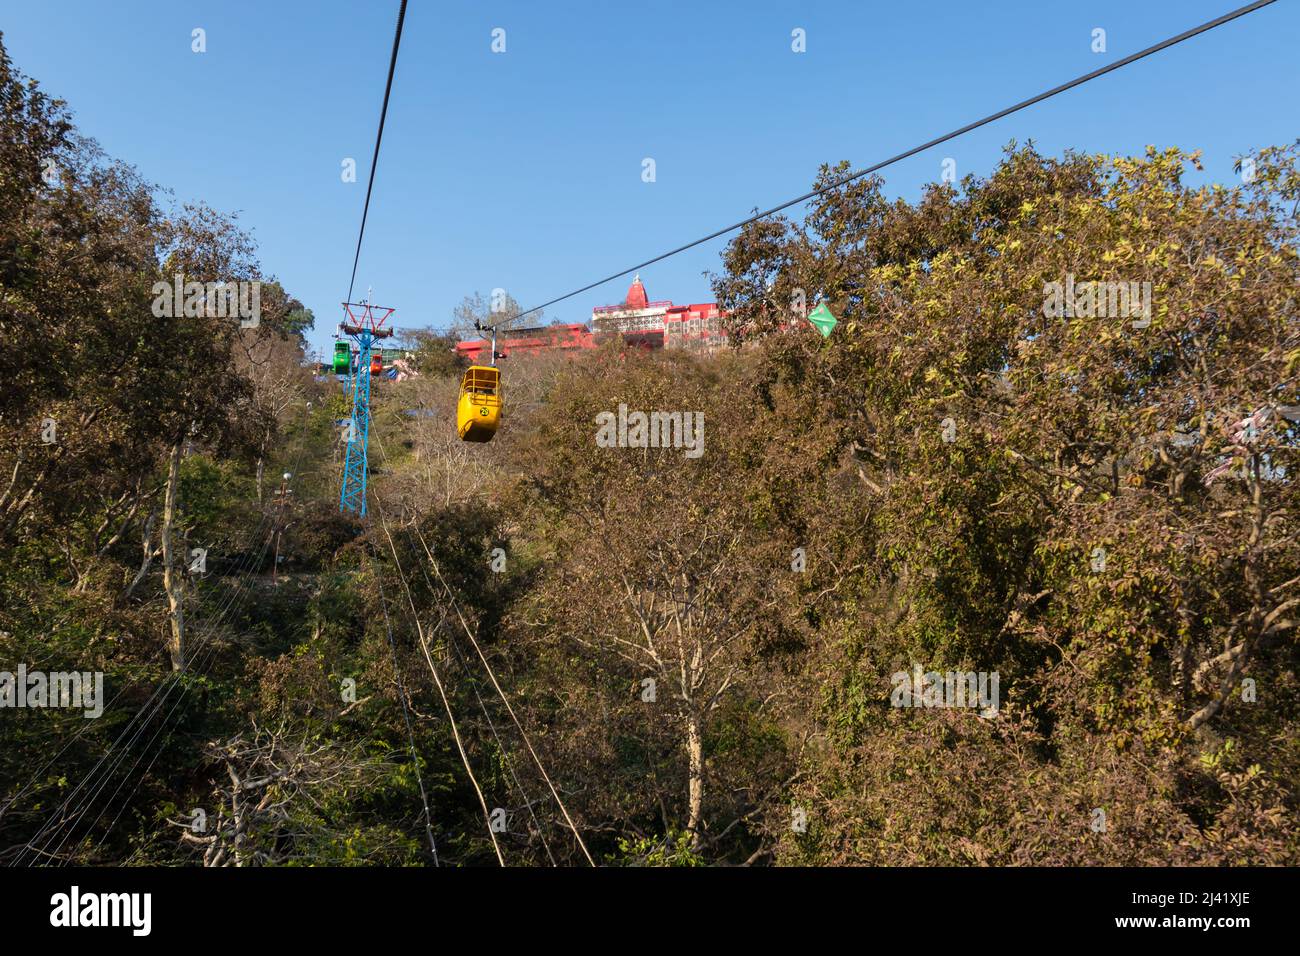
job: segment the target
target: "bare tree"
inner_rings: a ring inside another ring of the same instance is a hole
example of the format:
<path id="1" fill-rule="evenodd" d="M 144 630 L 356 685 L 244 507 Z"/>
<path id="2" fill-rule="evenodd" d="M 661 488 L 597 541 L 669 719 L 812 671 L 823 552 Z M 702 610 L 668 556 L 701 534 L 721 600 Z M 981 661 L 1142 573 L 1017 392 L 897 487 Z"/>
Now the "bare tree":
<path id="1" fill-rule="evenodd" d="M 169 820 L 180 829 L 183 842 L 203 849 L 203 866 L 251 866 L 281 863 L 293 855 L 295 840 L 310 835 L 325 835 L 328 829 L 321 816 L 313 816 L 329 795 L 355 787 L 373 779 L 381 764 L 351 749 L 334 743 L 318 744 L 290 733 L 283 724 L 271 731 L 253 723 L 251 736 L 241 733 L 223 741 L 211 741 L 206 748 L 208 758 L 221 766 L 227 780 L 215 784 L 212 793 L 217 819 L 198 827 L 193 820 Z"/>

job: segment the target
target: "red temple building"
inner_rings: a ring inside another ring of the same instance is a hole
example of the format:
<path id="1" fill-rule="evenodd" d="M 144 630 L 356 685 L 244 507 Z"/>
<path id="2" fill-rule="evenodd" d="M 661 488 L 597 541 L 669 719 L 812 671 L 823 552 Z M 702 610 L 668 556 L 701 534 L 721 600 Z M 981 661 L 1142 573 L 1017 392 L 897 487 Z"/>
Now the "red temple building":
<path id="1" fill-rule="evenodd" d="M 622 304 L 594 308 L 591 323 L 592 331 L 598 341 L 607 335 L 618 334 L 627 342 L 653 348 L 686 348 L 711 350 L 727 343 L 720 326 L 721 314 L 715 303 L 676 305 L 670 300 L 650 301 L 638 274 L 634 279 Z"/>

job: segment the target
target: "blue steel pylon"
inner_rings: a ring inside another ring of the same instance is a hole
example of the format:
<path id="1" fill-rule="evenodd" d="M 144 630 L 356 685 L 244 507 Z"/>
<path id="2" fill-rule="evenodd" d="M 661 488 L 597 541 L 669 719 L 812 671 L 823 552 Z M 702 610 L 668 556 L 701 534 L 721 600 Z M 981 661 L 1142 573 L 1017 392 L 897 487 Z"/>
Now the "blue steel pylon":
<path id="1" fill-rule="evenodd" d="M 366 491 L 368 471 L 368 439 L 370 420 L 371 349 L 374 340 L 392 335 L 392 330 L 381 327 L 395 309 L 374 307 L 367 303 L 344 303 L 344 308 L 351 322 L 344 322 L 341 326 L 342 331 L 358 343 L 357 364 L 351 377 L 352 407 L 347 434 L 347 443 L 340 494 L 340 511 L 366 515 Z M 362 310 L 359 315 L 353 312 L 354 308 Z M 376 318 L 376 312 L 383 313 Z"/>

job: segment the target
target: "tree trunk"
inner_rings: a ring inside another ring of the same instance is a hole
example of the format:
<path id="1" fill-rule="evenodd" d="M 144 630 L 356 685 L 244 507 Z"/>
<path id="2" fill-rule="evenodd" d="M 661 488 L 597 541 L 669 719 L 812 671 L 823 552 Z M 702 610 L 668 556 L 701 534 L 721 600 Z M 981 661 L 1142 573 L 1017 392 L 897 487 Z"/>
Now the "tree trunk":
<path id="1" fill-rule="evenodd" d="M 687 745 L 689 762 L 688 791 L 688 831 L 690 835 L 692 847 L 698 847 L 701 839 L 703 792 L 704 788 L 703 772 L 704 768 L 701 730 L 698 716 L 692 712 L 687 713 Z"/>
<path id="2" fill-rule="evenodd" d="M 152 539 L 154 526 L 156 519 L 156 505 L 146 519 L 142 532 L 142 558 L 141 565 L 136 574 L 117 599 L 119 603 L 124 602 L 130 598 L 136 588 L 146 577 L 158 552 L 153 546 Z"/>
<path id="3" fill-rule="evenodd" d="M 260 506 L 263 502 L 264 495 L 263 488 L 264 461 L 262 455 L 259 453 L 256 464 L 256 472 L 255 477 L 257 500 Z"/>
<path id="4" fill-rule="evenodd" d="M 161 534 L 164 568 L 164 585 L 168 598 L 170 613 L 171 636 L 168 644 L 173 670 L 179 671 L 184 669 L 184 625 L 182 601 L 182 584 L 180 570 L 177 564 L 176 546 L 174 542 L 180 466 L 184 444 L 183 440 L 177 440 L 171 451 Z"/>

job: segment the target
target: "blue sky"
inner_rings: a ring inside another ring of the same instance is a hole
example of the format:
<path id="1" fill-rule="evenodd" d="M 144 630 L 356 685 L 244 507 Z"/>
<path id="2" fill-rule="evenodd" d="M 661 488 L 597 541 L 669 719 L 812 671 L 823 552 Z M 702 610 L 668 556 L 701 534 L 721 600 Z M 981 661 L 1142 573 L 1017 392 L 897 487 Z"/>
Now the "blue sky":
<path id="1" fill-rule="evenodd" d="M 372 285 L 376 302 L 396 307 L 398 327 L 446 326 L 463 295 L 504 287 L 525 306 L 536 304 L 807 190 L 821 162 L 869 164 L 1227 11 L 1240 0 L 929 2 L 912 3 L 752 0 L 676 2 L 411 0 L 357 282 L 359 298 Z M 0 29 L 16 65 L 70 105 L 80 129 L 182 200 L 202 200 L 239 216 L 258 241 L 261 261 L 318 316 L 312 343 L 326 349 L 346 294 L 398 3 L 326 2 L 0 0 Z M 1007 141 L 1034 138 L 1042 150 L 1135 153 L 1149 143 L 1204 149 L 1207 178 L 1231 181 L 1233 157 L 1258 146 L 1293 141 L 1300 132 L 1295 95 L 1300 79 L 1300 2 L 1284 1 L 887 170 L 887 191 L 913 201 L 951 156 L 959 174 L 989 172 Z M 650 298 L 707 302 L 724 238 L 645 270 Z M 547 309 L 547 319 L 586 321 L 593 306 L 622 300 L 626 279 Z M 341 182 L 341 161 L 357 159 L 357 183 Z M 191 52 L 191 30 L 206 30 L 207 53 Z M 1106 29 L 1107 53 L 1090 50 L 1095 27 Z M 793 29 L 806 30 L 807 53 L 791 52 Z M 506 53 L 491 52 L 493 28 L 505 29 Z M 656 182 L 642 182 L 642 160 L 655 159 Z"/>

